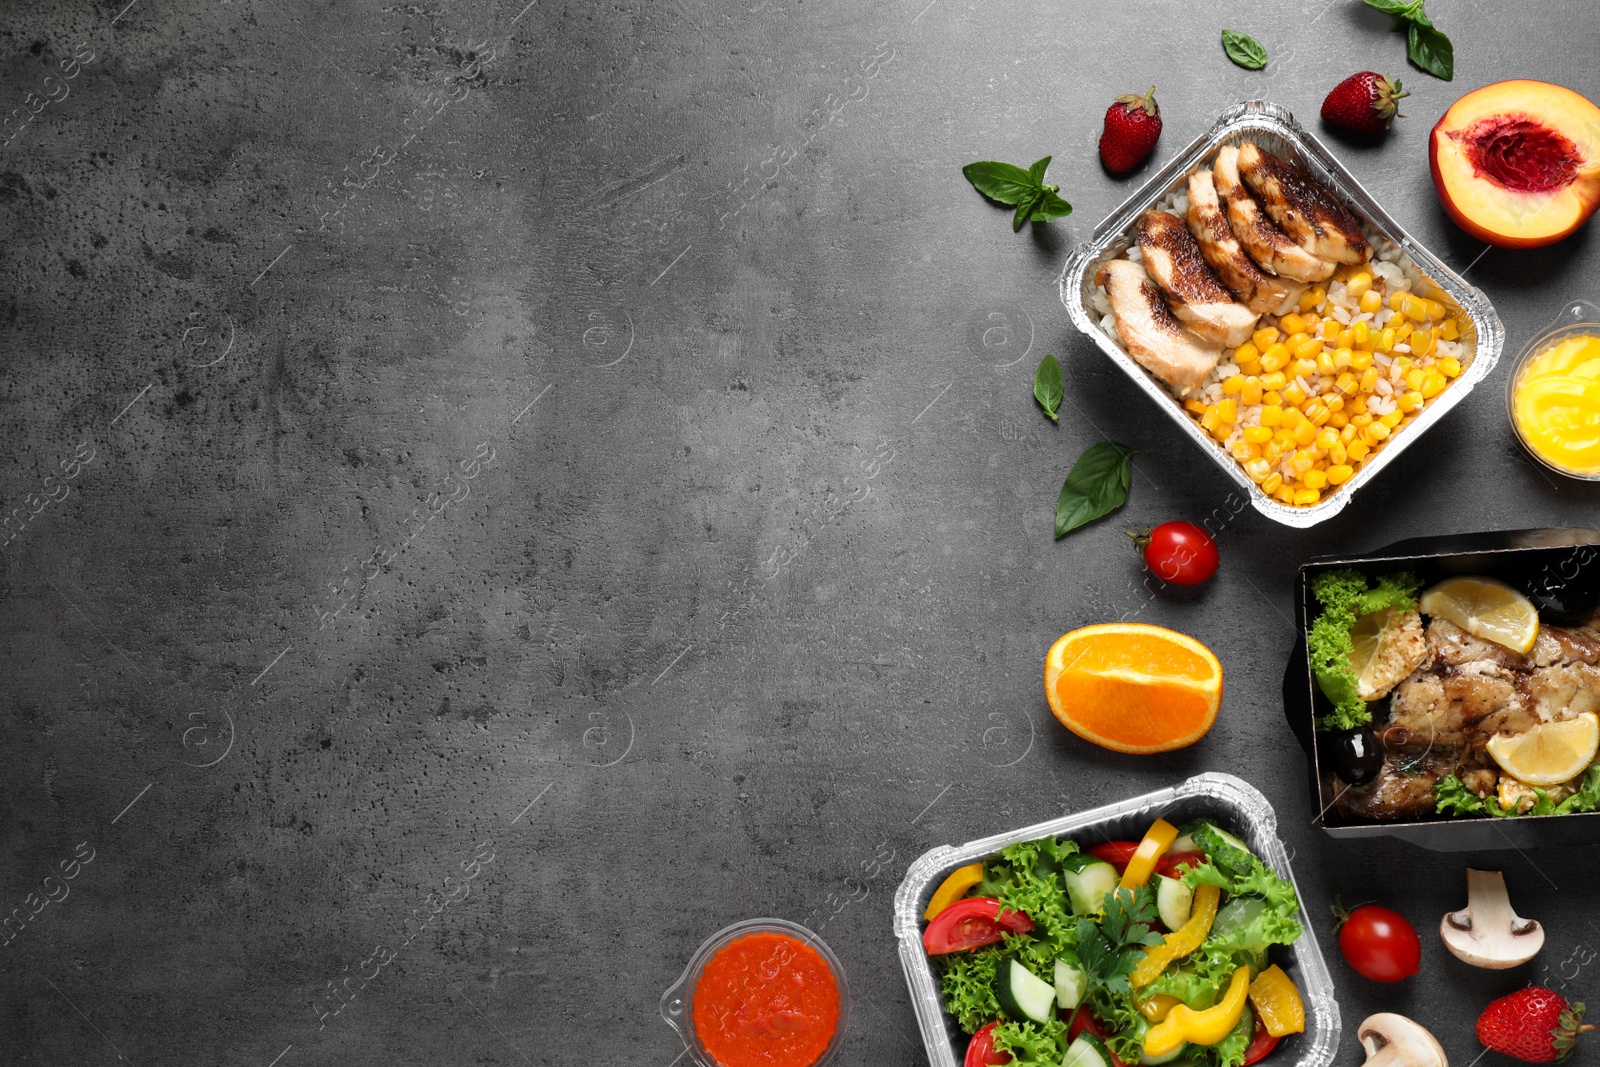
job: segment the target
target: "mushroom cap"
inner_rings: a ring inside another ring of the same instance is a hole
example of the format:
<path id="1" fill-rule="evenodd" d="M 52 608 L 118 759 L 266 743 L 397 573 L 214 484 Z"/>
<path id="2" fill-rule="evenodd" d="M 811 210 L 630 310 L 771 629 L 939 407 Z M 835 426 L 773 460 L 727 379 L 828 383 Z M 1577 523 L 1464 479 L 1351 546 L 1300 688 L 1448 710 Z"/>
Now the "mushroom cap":
<path id="1" fill-rule="evenodd" d="M 1367 1017 L 1358 1028 L 1358 1039 L 1368 1054 L 1364 1067 L 1449 1067 L 1443 1048 L 1428 1030 L 1407 1017 L 1392 1013 L 1379 1013 Z"/>
<path id="2" fill-rule="evenodd" d="M 1500 872 L 1468 869 L 1468 903 L 1466 908 L 1445 914 L 1440 925 L 1440 937 L 1450 952 L 1469 965 L 1487 969 L 1508 969 L 1529 961 L 1541 950 L 1546 934 L 1538 921 L 1517 917 L 1510 903 L 1503 876 Z"/>

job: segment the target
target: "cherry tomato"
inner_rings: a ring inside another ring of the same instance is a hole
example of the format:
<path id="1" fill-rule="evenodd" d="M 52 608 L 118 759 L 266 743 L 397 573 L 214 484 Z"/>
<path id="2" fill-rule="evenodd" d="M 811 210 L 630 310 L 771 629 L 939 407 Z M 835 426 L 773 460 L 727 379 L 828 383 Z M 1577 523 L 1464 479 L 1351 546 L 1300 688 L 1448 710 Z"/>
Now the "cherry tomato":
<path id="1" fill-rule="evenodd" d="M 1169 877 L 1177 878 L 1185 868 L 1199 867 L 1204 863 L 1206 858 L 1203 853 L 1196 851 L 1170 852 L 1163 856 L 1157 867 L 1157 873 Z"/>
<path id="2" fill-rule="evenodd" d="M 1027 916 L 1017 912 L 1003 910 L 999 901 L 991 898 L 973 897 L 958 901 L 941 912 L 928 924 L 923 934 L 924 947 L 929 955 L 939 955 L 971 949 L 1000 942 L 1007 933 L 1024 933 L 1032 931 L 1033 925 Z"/>
<path id="3" fill-rule="evenodd" d="M 1416 974 L 1419 968 L 1421 950 L 1418 935 L 1408 921 L 1400 914 L 1384 906 L 1360 905 L 1342 917 L 1338 930 L 1341 951 L 1353 969 L 1365 977 L 1378 982 L 1395 982 Z M 1342 913 L 1342 909 L 1336 906 L 1335 913 Z"/>
<path id="4" fill-rule="evenodd" d="M 1073 1020 L 1069 1028 L 1068 1041 L 1073 1040 L 1081 1033 L 1086 1031 L 1104 1041 L 1107 1032 L 1087 1010 L 1080 1010 L 1074 1013 Z M 1107 1051 L 1111 1058 L 1112 1067 L 1127 1067 L 1127 1065 L 1108 1048 Z"/>
<path id="5" fill-rule="evenodd" d="M 1215 541 L 1203 528 L 1188 522 L 1175 521 L 1163 523 L 1134 537 L 1135 544 L 1141 549 L 1145 564 L 1155 576 L 1165 582 L 1185 586 L 1198 584 L 1211 578 L 1219 566 L 1219 555 Z"/>
<path id="6" fill-rule="evenodd" d="M 973 1034 L 963 1062 L 963 1067 L 994 1067 L 1012 1062 L 1011 1054 L 995 1049 L 993 1033 L 999 1022 L 992 1022 Z"/>
<path id="7" fill-rule="evenodd" d="M 1273 1051 L 1281 1039 L 1269 1033 L 1257 1018 L 1252 1042 L 1247 1048 L 1243 1067 L 1249 1067 L 1263 1059 Z"/>
<path id="8" fill-rule="evenodd" d="M 1086 849 L 1087 854 L 1111 864 L 1115 867 L 1120 875 L 1139 847 L 1139 842 L 1120 840 L 1097 844 Z"/>

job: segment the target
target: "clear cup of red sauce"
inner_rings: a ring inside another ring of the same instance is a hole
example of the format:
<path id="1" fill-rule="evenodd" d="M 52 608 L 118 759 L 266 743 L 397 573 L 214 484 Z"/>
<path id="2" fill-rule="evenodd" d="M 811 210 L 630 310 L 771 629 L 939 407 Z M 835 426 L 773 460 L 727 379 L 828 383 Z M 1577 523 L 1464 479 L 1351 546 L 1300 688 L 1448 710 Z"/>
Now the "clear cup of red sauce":
<path id="1" fill-rule="evenodd" d="M 660 1008 L 663 1018 L 683 1038 L 690 1056 L 701 1067 L 822 1067 L 834 1060 L 844 1038 L 850 1010 L 850 998 L 842 966 L 830 948 L 817 935 L 803 927 L 781 919 L 761 918 L 740 921 L 717 932 L 701 945 L 678 980 L 663 994 Z"/>

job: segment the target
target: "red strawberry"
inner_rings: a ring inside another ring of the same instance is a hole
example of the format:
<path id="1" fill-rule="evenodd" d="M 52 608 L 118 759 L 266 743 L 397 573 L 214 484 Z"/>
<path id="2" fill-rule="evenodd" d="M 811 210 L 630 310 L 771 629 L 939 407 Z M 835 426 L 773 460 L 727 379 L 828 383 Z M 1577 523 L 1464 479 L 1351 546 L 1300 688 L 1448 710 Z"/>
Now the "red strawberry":
<path id="1" fill-rule="evenodd" d="M 1152 86 L 1145 96 L 1130 94 L 1118 97 L 1105 114 L 1103 131 L 1099 144 L 1099 153 L 1105 167 L 1116 175 L 1130 171 L 1144 161 L 1152 151 L 1162 129 L 1162 122 Z"/>
<path id="2" fill-rule="evenodd" d="M 1582 1023 L 1584 1005 L 1580 1003 L 1570 1005 L 1562 995 L 1546 987 L 1532 985 L 1490 1003 L 1477 1020 L 1476 1037 L 1488 1048 L 1531 1063 L 1547 1063 L 1566 1059 L 1571 1053 L 1578 1035 L 1596 1028 Z"/>
<path id="3" fill-rule="evenodd" d="M 1388 129 L 1395 117 L 1403 117 L 1398 110 L 1399 100 L 1410 93 L 1401 91 L 1401 82 L 1368 70 L 1351 76 L 1337 85 L 1325 99 L 1321 111 L 1322 119 L 1336 129 L 1350 135 L 1367 136 L 1379 134 Z"/>

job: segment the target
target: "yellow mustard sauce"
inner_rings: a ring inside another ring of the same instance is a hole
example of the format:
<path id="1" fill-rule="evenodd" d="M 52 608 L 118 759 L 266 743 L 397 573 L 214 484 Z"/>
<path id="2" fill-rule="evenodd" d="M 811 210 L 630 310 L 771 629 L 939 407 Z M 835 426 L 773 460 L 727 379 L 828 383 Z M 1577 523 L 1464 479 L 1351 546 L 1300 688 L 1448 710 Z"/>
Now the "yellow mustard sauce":
<path id="1" fill-rule="evenodd" d="M 1513 391 L 1513 417 L 1528 448 L 1555 467 L 1581 476 L 1600 474 L 1600 335 L 1571 336 L 1532 356 L 1523 367 Z"/>

